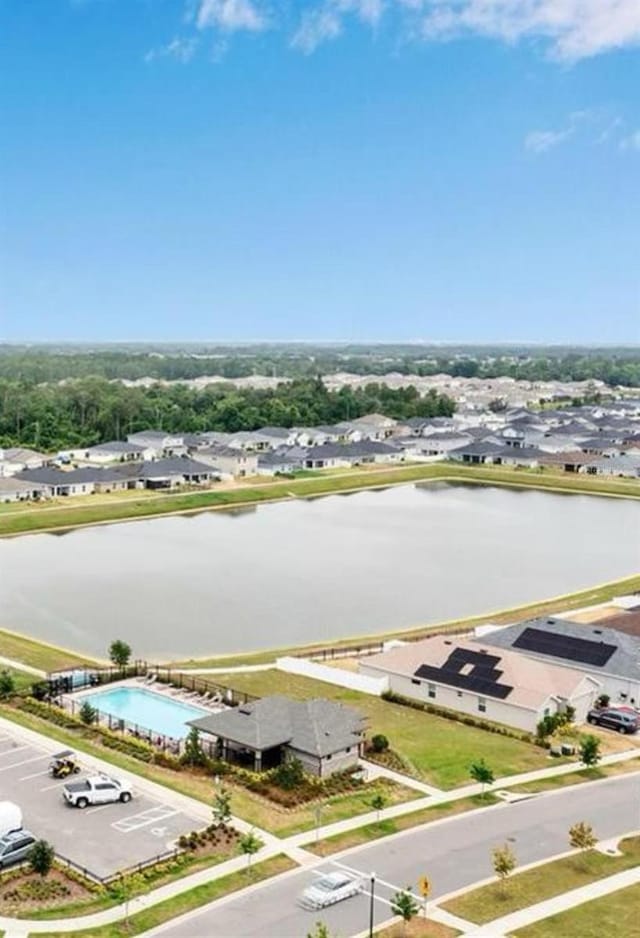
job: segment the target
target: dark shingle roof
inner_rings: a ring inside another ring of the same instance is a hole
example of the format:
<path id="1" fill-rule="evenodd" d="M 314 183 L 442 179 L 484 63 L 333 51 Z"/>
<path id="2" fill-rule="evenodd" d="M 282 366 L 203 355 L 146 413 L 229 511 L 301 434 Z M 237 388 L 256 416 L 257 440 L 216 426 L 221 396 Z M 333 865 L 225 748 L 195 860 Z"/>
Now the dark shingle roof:
<path id="1" fill-rule="evenodd" d="M 145 451 L 145 447 L 135 443 L 130 443 L 119 441 L 110 441 L 98 444 L 89 448 L 87 452 L 107 452 L 117 454 L 127 453 L 132 452 L 141 454 Z"/>
<path id="2" fill-rule="evenodd" d="M 262 751 L 280 745 L 288 744 L 295 749 L 321 757 L 331 754 L 357 744 L 364 727 L 364 717 L 355 709 L 333 701 L 318 699 L 295 701 L 283 696 L 273 695 L 244 705 L 190 721 L 188 725 L 210 734 L 230 740 L 249 748 Z"/>
<path id="3" fill-rule="evenodd" d="M 481 643 L 506 649 L 510 649 L 529 656 L 561 664 L 593 673 L 601 673 L 633 680 L 640 681 L 640 639 L 603 626 L 597 622 L 584 624 L 553 617 L 539 617 L 499 629 L 482 636 Z M 615 650 L 603 664 L 585 663 L 568 656 L 542 654 L 516 646 L 525 629 L 533 629 L 555 636 L 591 641 L 596 646 L 601 644 L 614 646 Z"/>

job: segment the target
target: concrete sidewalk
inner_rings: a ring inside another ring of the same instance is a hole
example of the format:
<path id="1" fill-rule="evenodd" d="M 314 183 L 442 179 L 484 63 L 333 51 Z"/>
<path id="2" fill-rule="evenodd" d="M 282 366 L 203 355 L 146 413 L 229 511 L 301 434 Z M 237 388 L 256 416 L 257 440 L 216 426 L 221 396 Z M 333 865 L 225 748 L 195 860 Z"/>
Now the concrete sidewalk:
<path id="1" fill-rule="evenodd" d="M 404 786 L 419 791 L 428 796 L 439 796 L 443 794 L 442 790 L 422 782 L 412 777 L 364 759 L 359 759 L 359 766 L 366 771 L 366 781 L 372 781 L 378 778 L 385 778 Z"/>
<path id="2" fill-rule="evenodd" d="M 490 922 L 482 926 L 476 926 L 465 932 L 463 938 L 499 938 L 504 935 L 508 935 L 526 926 L 571 909 L 582 904 L 633 885 L 640 883 L 640 866 L 639 866 L 575 889 Z"/>
<path id="3" fill-rule="evenodd" d="M 24 663 L 4 656 L 0 656 L 0 665 L 3 667 L 8 667 L 19 671 L 28 673 L 42 679 L 46 678 L 47 672 Z"/>
<path id="4" fill-rule="evenodd" d="M 16 938 L 41 932 L 59 932 L 63 934 L 90 928 L 97 928 L 123 919 L 128 913 L 124 903 L 102 911 L 84 916 L 59 919 L 31 920 L 0 917 L 0 928 L 5 931 L 7 938 Z M 247 868 L 247 859 L 243 856 L 239 856 L 214 866 L 197 872 L 153 890 L 147 894 L 130 900 L 128 904 L 128 911 L 129 916 L 158 904 L 185 891 Z M 253 859 L 254 864 L 283 851 L 270 846 L 262 849 Z M 252 886 L 248 881 L 247 886 Z"/>
<path id="5" fill-rule="evenodd" d="M 0 918 L 0 929 L 4 929 L 8 938 L 23 938 L 28 934 L 59 931 L 65 933 L 101 926 L 120 920 L 125 916 L 125 905 L 120 905 L 99 913 L 62 920 L 19 920 L 6 917 Z M 235 857 L 225 862 L 192 874 L 154 890 L 146 895 L 130 901 L 129 914 L 148 908 L 185 891 L 246 867 L 246 857 Z M 236 817 L 232 822 L 241 833 L 253 828 L 265 845 L 255 858 L 256 862 L 283 852 L 299 865 L 316 865 L 325 861 L 303 849 L 304 845 L 313 842 L 315 835 L 313 830 L 282 839 L 266 831 L 255 828 Z M 190 813 L 208 823 L 211 817 L 211 809 L 209 805 L 130 772 L 118 769 L 118 774 L 140 790 Z M 433 794 L 385 809 L 380 815 L 386 819 L 416 812 L 423 808 L 447 804 L 481 792 L 481 785 L 473 784 L 447 792 L 435 790 Z M 547 768 L 496 781 L 488 790 L 494 790 L 525 782 L 567 774 L 583 768 L 578 762 L 564 765 L 551 765 Z M 55 753 L 60 747 L 60 743 L 13 722 L 0 717 L 0 730 Z M 371 812 L 320 827 L 318 837 L 322 838 L 356 829 L 377 820 L 377 811 Z M 89 769 L 113 773 L 113 765 L 99 758 L 82 754 L 82 761 Z M 614 764 L 638 757 L 636 749 L 602 758 L 600 765 Z M 473 813 L 493 810 L 496 805 L 478 806 Z M 408 781 L 398 773 L 390 773 L 395 779 L 408 786 Z M 552 911 L 540 913 L 539 917 L 559 911 L 552 906 Z M 415 832 L 419 824 L 402 833 Z M 497 938 L 499 931 L 493 930 L 490 938 Z M 449 818 L 426 823 L 445 823 Z M 502 919 L 496 927 L 502 928 Z M 545 908 L 550 903 L 541 903 Z"/>

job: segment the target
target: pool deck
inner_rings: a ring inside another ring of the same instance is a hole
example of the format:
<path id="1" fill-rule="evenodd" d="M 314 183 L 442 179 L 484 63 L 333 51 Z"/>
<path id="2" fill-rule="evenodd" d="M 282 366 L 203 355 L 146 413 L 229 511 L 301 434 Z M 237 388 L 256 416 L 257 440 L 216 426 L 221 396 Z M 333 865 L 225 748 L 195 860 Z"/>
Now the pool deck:
<path id="1" fill-rule="evenodd" d="M 228 708 L 222 700 L 179 688 L 146 678 L 137 677 L 83 688 L 70 693 L 63 694 L 60 698 L 63 707 L 74 715 L 84 701 L 98 694 L 106 694 L 114 690 L 131 689 L 155 695 L 161 700 L 186 705 L 200 712 L 204 715 L 214 713 Z M 184 745 L 184 739 L 165 735 L 157 729 L 140 725 L 112 714 L 101 711 L 101 716 L 107 718 L 102 720 L 111 730 L 113 721 L 121 729 L 120 723 L 124 722 L 124 730 L 137 738 L 155 745 L 176 755 L 182 752 Z"/>

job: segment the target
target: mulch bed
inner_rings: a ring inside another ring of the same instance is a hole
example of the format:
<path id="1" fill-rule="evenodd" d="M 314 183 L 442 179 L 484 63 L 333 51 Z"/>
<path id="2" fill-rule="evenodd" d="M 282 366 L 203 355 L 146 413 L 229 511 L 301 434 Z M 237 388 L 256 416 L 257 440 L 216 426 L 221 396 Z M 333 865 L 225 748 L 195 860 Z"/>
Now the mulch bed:
<path id="1" fill-rule="evenodd" d="M 10 915 L 16 912 L 34 911 L 93 897 L 94 893 L 74 878 L 69 877 L 62 869 L 53 868 L 45 878 L 26 868 L 22 870 L 17 870 L 5 875 L 0 882 L 0 913 Z"/>

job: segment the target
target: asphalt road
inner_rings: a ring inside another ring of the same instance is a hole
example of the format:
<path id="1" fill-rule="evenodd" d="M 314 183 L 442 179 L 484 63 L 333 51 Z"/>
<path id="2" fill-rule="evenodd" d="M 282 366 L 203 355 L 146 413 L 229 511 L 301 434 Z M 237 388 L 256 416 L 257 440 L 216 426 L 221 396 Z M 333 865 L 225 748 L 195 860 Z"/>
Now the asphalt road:
<path id="1" fill-rule="evenodd" d="M 367 874 L 374 870 L 378 877 L 399 888 L 415 883 L 420 875 L 426 874 L 431 880 L 434 898 L 493 875 L 490 854 L 493 847 L 509 840 L 520 865 L 543 859 L 568 849 L 568 827 L 579 819 L 589 821 L 600 839 L 608 839 L 640 828 L 640 775 L 636 774 L 541 795 L 514 805 L 501 805 L 483 812 L 434 823 L 426 828 L 379 841 L 350 853 L 341 862 Z M 268 883 L 244 897 L 237 897 L 184 917 L 147 934 L 175 938 L 248 938 L 304 938 L 318 920 L 322 920 L 332 933 L 346 938 L 368 928 L 368 896 L 361 895 L 319 913 L 306 911 L 297 906 L 296 897 L 313 878 L 313 872 L 307 869 L 278 881 Z M 387 901 L 394 890 L 380 885 L 375 906 L 376 921 L 380 923 L 391 916 Z M 326 861 L 318 865 L 322 869 L 332 868 Z"/>

